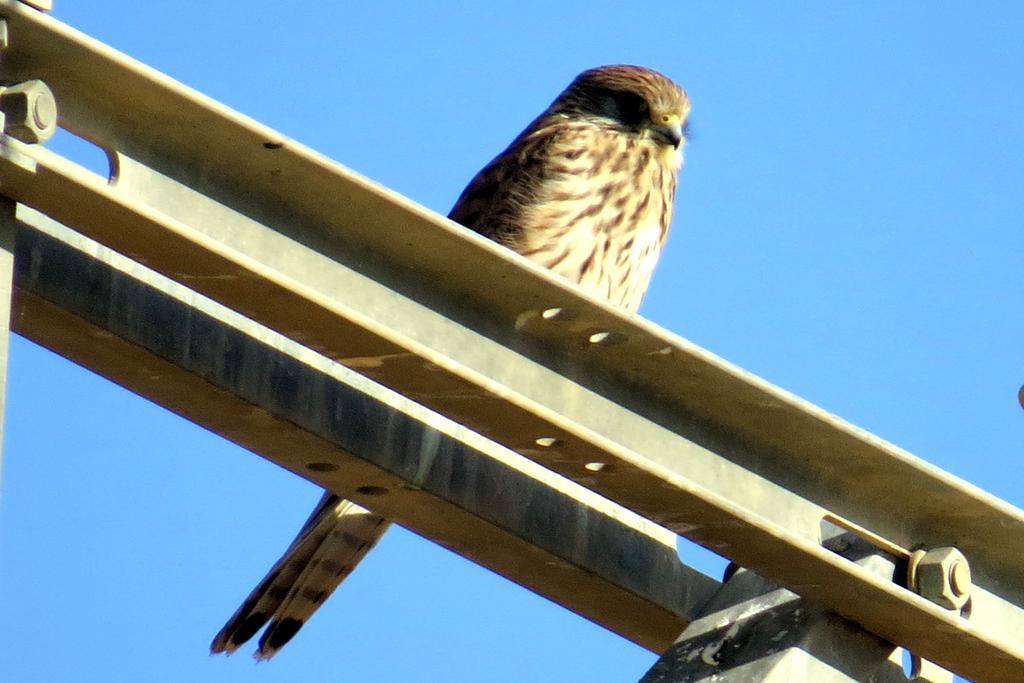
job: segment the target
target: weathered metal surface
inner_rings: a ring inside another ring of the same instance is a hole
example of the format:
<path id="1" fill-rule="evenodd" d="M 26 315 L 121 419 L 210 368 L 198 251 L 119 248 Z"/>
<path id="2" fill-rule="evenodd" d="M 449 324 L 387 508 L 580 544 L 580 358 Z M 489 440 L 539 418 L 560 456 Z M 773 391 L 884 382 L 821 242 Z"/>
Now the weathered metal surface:
<path id="1" fill-rule="evenodd" d="M 642 679 L 640 683 L 693 683 L 712 680 L 718 683 L 789 683 L 795 681 L 819 683 L 906 683 L 901 649 L 867 632 L 858 626 L 752 572 L 740 569 L 733 573 L 695 619 Z M 828 548 L 881 577 L 892 580 L 902 572 L 905 558 L 888 555 L 854 534 L 826 524 L 823 533 Z M 932 665 L 919 667 L 927 673 L 914 679 L 918 683 L 952 683 L 952 676 Z"/>
<path id="2" fill-rule="evenodd" d="M 27 337 L 161 405 L 317 483 L 351 497 L 451 549 L 648 648 L 661 652 L 720 583 L 681 564 L 675 549 L 675 535 L 543 469 L 375 383 L 88 240 L 21 205 L 17 241 L 15 330 Z"/>
<path id="3" fill-rule="evenodd" d="M 6 386 L 12 294 L 12 281 L 14 265 L 14 250 L 15 218 L 16 204 L 0 196 L 0 445 L 4 444 L 3 439 L 6 398 Z M 0 464 L 2 464 L 2 452 L 0 452 Z"/>

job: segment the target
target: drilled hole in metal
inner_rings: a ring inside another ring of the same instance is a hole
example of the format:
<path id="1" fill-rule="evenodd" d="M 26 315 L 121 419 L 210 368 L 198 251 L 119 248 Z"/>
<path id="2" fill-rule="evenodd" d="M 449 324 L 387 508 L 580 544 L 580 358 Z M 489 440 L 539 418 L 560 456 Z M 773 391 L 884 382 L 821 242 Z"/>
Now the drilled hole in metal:
<path id="1" fill-rule="evenodd" d="M 367 485 L 356 488 L 357 493 L 368 496 L 381 496 L 388 493 L 388 489 L 378 486 Z"/>
<path id="2" fill-rule="evenodd" d="M 902 648 L 901 661 L 904 674 L 909 681 L 920 675 L 922 667 L 921 659 L 905 649 Z"/>
<path id="3" fill-rule="evenodd" d="M 318 472 L 332 472 L 338 470 L 338 466 L 332 463 L 318 462 L 314 462 L 306 464 L 306 468 L 311 471 Z"/>
<path id="4" fill-rule="evenodd" d="M 547 321 L 563 323 L 575 320 L 578 316 L 578 312 L 571 309 L 560 307 L 550 307 L 541 311 L 541 317 Z"/>
<path id="5" fill-rule="evenodd" d="M 609 346 L 621 343 L 625 341 L 626 337 L 620 333 L 603 331 L 591 334 L 588 339 L 591 344 L 605 346 Z"/>

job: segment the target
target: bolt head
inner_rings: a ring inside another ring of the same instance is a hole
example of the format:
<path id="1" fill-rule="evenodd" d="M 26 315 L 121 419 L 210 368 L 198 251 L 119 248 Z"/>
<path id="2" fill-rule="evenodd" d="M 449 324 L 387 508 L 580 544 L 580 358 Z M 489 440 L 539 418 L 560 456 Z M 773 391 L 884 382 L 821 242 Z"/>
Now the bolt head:
<path id="1" fill-rule="evenodd" d="M 970 568 L 966 558 L 958 549 L 951 547 L 942 547 L 928 550 L 919 561 L 916 570 L 917 591 L 924 597 L 948 609 L 961 609 L 970 597 L 971 583 Z"/>
<path id="2" fill-rule="evenodd" d="M 950 572 L 950 581 L 953 591 L 959 596 L 967 595 L 971 591 L 972 581 L 970 567 L 966 562 L 957 561 L 953 563 Z"/>
<path id="3" fill-rule="evenodd" d="M 56 130 L 58 117 L 56 103 L 53 93 L 43 81 L 33 80 L 0 89 L 0 110 L 4 115 L 4 132 L 23 142 L 30 143 L 38 143 L 49 139 Z"/>

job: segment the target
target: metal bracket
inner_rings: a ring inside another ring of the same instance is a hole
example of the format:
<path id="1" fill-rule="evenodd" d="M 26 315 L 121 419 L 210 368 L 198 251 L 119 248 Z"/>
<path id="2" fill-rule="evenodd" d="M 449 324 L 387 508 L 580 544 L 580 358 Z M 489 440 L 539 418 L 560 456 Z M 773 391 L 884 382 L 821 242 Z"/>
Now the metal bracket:
<path id="1" fill-rule="evenodd" d="M 36 79 L 0 86 L 0 126 L 3 132 L 23 142 L 31 144 L 43 142 L 51 138 L 56 131 L 58 122 L 58 110 L 53 92 L 43 81 Z M 11 46 L 9 25 L 6 18 L 0 17 L 0 53 L 5 52 Z M 39 2 L 26 2 L 24 3 L 41 10 L 51 10 L 52 4 L 47 0 Z"/>
<path id="2" fill-rule="evenodd" d="M 873 683 L 951 683 L 953 675 L 935 665 L 913 657 L 910 678 L 903 672 L 903 650 L 871 634 L 856 625 L 750 571 L 732 566 L 727 572 L 724 585 L 689 626 L 642 679 L 640 683 L 680 683 L 712 680 L 723 683 L 757 681 L 764 683 L 803 680 L 827 683 L 862 681 Z M 853 533 L 826 523 L 824 532 L 830 536 L 822 545 L 874 574 L 894 578 L 899 576 L 905 558 L 878 550 L 877 545 Z"/>

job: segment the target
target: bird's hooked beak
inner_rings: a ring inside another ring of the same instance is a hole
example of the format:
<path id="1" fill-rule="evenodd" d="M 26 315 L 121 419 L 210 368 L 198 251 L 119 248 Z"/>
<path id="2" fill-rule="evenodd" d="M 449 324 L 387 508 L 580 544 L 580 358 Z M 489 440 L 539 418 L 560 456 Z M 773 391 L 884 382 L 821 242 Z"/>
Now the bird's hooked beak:
<path id="1" fill-rule="evenodd" d="M 651 129 L 654 138 L 677 149 L 679 148 L 684 139 L 682 119 L 675 115 L 664 117 L 653 125 Z"/>

